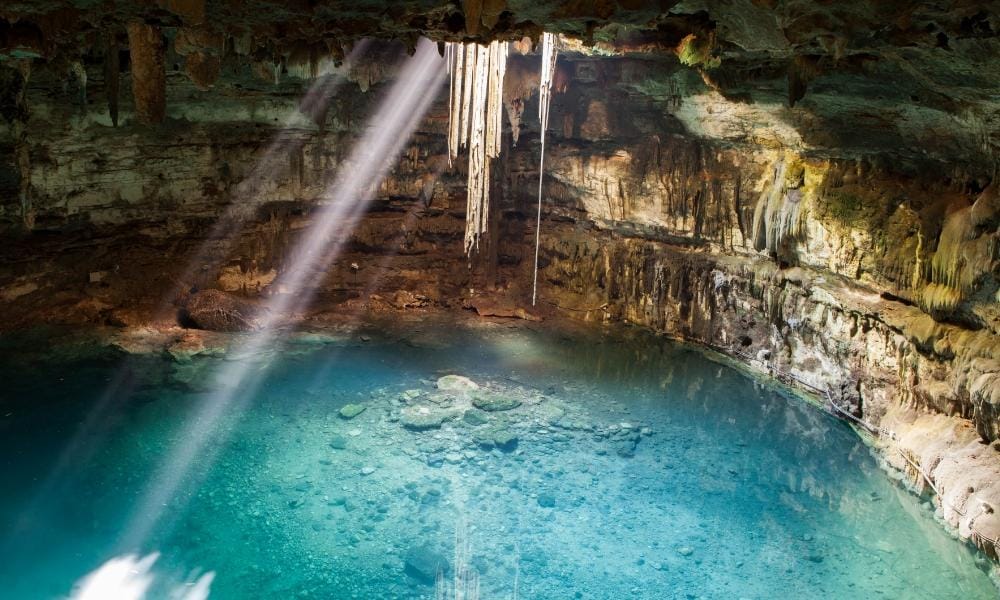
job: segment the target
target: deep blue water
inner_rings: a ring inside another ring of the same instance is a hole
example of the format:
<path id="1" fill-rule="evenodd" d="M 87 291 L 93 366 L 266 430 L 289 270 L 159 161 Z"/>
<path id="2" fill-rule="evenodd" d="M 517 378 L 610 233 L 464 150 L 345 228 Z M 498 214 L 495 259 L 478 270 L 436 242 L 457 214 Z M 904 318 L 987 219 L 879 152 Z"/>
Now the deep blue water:
<path id="1" fill-rule="evenodd" d="M 0 342 L 0 598 L 66 598 L 88 573 L 115 580 L 116 566 L 150 598 L 236 598 L 434 598 L 436 570 L 453 582 L 457 564 L 461 583 L 478 576 L 480 598 L 538 599 L 589 598 L 996 598 L 997 592 L 979 558 L 936 523 L 929 505 L 892 482 L 852 431 L 811 406 L 768 389 L 690 349 L 633 331 L 575 335 L 490 324 L 469 327 L 425 324 L 367 336 L 306 340 L 262 353 L 241 356 L 239 342 L 225 355 L 178 363 L 168 356 L 130 357 L 81 344 L 52 350 L 44 334 Z M 485 388 L 479 393 L 439 392 L 435 381 L 445 374 L 462 374 Z M 467 405 L 475 397 L 514 400 L 512 410 L 489 413 Z M 407 414 L 447 415 L 441 427 L 412 431 Z M 363 404 L 365 411 L 350 420 L 338 414 L 344 404 Z M 244 375 L 240 387 L 226 388 L 226 372 Z"/>

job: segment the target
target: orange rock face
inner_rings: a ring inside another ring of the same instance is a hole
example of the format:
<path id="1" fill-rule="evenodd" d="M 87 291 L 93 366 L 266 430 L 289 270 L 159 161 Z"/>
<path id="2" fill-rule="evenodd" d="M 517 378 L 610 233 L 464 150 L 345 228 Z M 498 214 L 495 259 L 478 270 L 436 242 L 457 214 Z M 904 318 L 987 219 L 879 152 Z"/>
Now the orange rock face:
<path id="1" fill-rule="evenodd" d="M 135 102 L 136 118 L 140 123 L 149 124 L 162 122 L 165 118 L 166 106 L 166 78 L 164 58 L 164 41 L 159 28 L 138 22 L 131 22 L 127 27 L 131 57 L 132 89 Z"/>

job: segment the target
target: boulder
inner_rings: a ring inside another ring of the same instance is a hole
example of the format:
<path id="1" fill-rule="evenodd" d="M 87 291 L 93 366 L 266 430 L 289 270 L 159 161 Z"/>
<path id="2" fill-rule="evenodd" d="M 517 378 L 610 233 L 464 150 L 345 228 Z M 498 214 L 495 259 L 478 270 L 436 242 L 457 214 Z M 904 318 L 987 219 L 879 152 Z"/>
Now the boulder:
<path id="1" fill-rule="evenodd" d="M 354 403 L 343 406 L 339 411 L 339 415 L 345 419 L 352 419 L 366 410 L 366 406 L 359 404 L 352 404 Z"/>
<path id="2" fill-rule="evenodd" d="M 438 389 L 442 391 L 463 392 L 474 391 L 479 389 L 478 385 L 470 379 L 466 377 L 458 375 L 447 375 L 438 379 L 436 384 Z"/>
<path id="3" fill-rule="evenodd" d="M 184 316 L 198 328 L 213 331 L 237 332 L 258 330 L 262 325 L 259 318 L 260 310 L 255 304 L 245 299 L 234 296 L 218 290 L 207 289 L 199 291 L 188 297 L 183 310 Z"/>
<path id="4" fill-rule="evenodd" d="M 479 431 L 473 436 L 473 440 L 479 445 L 485 448 L 490 448 L 495 447 L 500 450 L 508 453 L 517 447 L 518 439 L 516 435 L 508 430 L 499 426 L 490 428 L 484 431 Z"/>
<path id="5" fill-rule="evenodd" d="M 510 410 L 521 405 L 521 400 L 508 396 L 492 393 L 478 393 L 473 396 L 471 403 L 478 409 L 489 412 L 496 412 Z"/>
<path id="6" fill-rule="evenodd" d="M 446 421 L 454 418 L 458 416 L 458 412 L 452 409 L 448 409 L 426 404 L 420 404 L 405 407 L 401 412 L 401 422 L 405 428 L 417 431 L 439 428 Z"/>
<path id="7" fill-rule="evenodd" d="M 408 575 L 424 584 L 431 585 L 435 583 L 438 571 L 447 572 L 449 565 L 447 559 L 428 545 L 410 547 L 405 556 L 404 572 Z"/>
<path id="8" fill-rule="evenodd" d="M 488 421 L 487 417 L 478 411 L 470 409 L 465 411 L 463 415 L 463 421 L 469 425 L 476 426 L 486 424 Z"/>

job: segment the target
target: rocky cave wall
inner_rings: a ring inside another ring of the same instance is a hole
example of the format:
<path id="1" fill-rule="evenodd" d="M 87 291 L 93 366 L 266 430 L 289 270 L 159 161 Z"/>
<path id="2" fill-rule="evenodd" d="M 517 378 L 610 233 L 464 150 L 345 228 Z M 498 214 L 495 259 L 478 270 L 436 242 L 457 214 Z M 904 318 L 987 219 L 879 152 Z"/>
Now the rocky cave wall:
<path id="1" fill-rule="evenodd" d="M 746 61 L 708 68 L 683 51 L 665 54 L 615 38 L 594 49 L 564 47 L 551 115 L 541 242 L 540 307 L 529 307 L 538 157 L 536 56 L 513 56 L 504 101 L 518 128 L 507 132 L 492 191 L 498 206 L 487 246 L 470 260 L 462 252 L 465 198 L 464 165 L 447 166 L 447 104 L 442 92 L 346 245 L 346 252 L 313 277 L 315 312 L 493 304 L 504 314 L 558 314 L 584 320 L 634 322 L 667 334 L 712 346 L 766 373 L 789 372 L 860 416 L 913 441 L 926 417 L 952 416 L 946 447 L 914 442 L 909 446 L 956 507 L 1000 499 L 1000 475 L 993 446 L 1000 428 L 1000 200 L 996 181 L 995 130 L 978 102 L 991 91 L 978 80 L 954 88 L 967 108 L 942 97 L 942 86 L 962 75 L 944 67 L 934 83 L 907 66 L 918 59 L 937 60 L 944 50 L 913 47 L 891 61 L 860 57 L 825 72 L 812 62 L 776 72 L 766 59 L 748 76 Z M 282 292 L 273 283 L 280 269 L 294 261 L 295 241 L 324 201 L 323 192 L 345 159 L 405 54 L 406 43 L 376 44 L 365 59 L 327 79 L 315 56 L 288 54 L 277 62 L 177 30 L 167 38 L 162 60 L 142 67 L 165 70 L 164 87 L 136 90 L 131 56 L 119 35 L 97 58 L 34 71 L 22 62 L 0 64 L 0 226 L 7 241 L 0 251 L 0 295 L 6 328 L 53 322 L 138 326 L 175 321 L 188 293 L 215 288 L 251 299 Z M 946 515 L 968 538 L 985 529 L 1000 535 L 1000 520 L 955 513 Z M 971 54 L 996 41 L 975 31 L 946 42 Z M 771 38 L 743 39 L 744 49 Z M 872 88 L 879 76 L 896 83 Z"/>
<path id="2" fill-rule="evenodd" d="M 995 183 L 949 177 L 948 166 L 926 163 L 922 174 L 879 155 L 836 158 L 807 150 L 759 143 L 759 136 L 724 142 L 695 136 L 684 107 L 693 84 L 685 67 L 638 58 L 564 58 L 561 88 L 553 104 L 542 259 L 542 298 L 572 313 L 633 320 L 669 333 L 771 356 L 770 361 L 838 394 L 876 419 L 895 398 L 974 419 L 984 439 L 995 439 L 1000 390 L 995 338 L 1000 331 L 997 249 L 1000 203 Z M 44 73 L 24 82 L 25 121 L 8 123 L 3 218 L 6 236 L 2 297 L 8 307 L 8 324 L 45 318 L 107 322 L 139 320 L 193 288 L 210 287 L 246 294 L 266 293 L 318 203 L 404 54 L 401 45 L 385 44 L 344 78 L 291 79 L 274 86 L 232 73 L 231 82 L 205 93 L 176 67 L 168 79 L 167 122 L 154 128 L 140 124 L 128 93 L 122 95 L 117 128 L 104 106 L 102 72 L 88 73 L 89 87 L 79 91 Z M 526 297 L 538 163 L 537 124 L 527 118 L 517 145 L 508 133 L 494 193 L 503 198 L 493 248 L 468 262 L 459 243 L 464 212 L 463 165 L 448 168 L 444 138 L 448 109 L 442 99 L 433 107 L 339 260 L 317 280 L 320 297 L 336 302 L 384 291 L 407 291 L 400 304 L 458 304 L 470 290 L 499 287 L 520 303 Z M 529 116 L 536 110 L 530 57 L 516 57 L 507 90 Z M 687 82 L 688 96 L 677 100 L 635 91 L 662 79 Z M 312 113 L 299 104 L 303 95 L 327 99 L 332 109 Z M 879 341 L 865 341 L 874 328 Z"/>

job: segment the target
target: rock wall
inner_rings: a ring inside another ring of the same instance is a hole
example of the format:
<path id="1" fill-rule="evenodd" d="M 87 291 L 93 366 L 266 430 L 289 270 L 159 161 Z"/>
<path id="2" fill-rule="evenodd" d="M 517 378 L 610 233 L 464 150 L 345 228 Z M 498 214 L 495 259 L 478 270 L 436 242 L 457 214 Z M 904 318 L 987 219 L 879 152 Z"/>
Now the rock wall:
<path id="1" fill-rule="evenodd" d="M 893 431 L 888 460 L 909 469 L 902 456 L 915 458 L 950 502 L 944 516 L 968 536 L 995 539 L 1000 532 L 997 439 L 1000 427 L 1000 206 L 996 182 L 945 162 L 811 145 L 781 118 L 787 111 L 720 98 L 673 66 L 667 70 L 627 56 L 608 62 L 584 56 L 564 60 L 551 113 L 540 265 L 541 310 L 529 307 L 539 150 L 537 123 L 520 118 L 520 136 L 507 133 L 493 193 L 499 207 L 486 249 L 470 260 L 461 252 L 465 199 L 463 166 L 447 167 L 445 97 L 432 108 L 358 226 L 346 235 L 345 251 L 310 279 L 318 310 L 338 310 L 347 301 L 404 308 L 432 303 L 448 306 L 478 302 L 484 289 L 506 304 L 482 312 L 525 316 L 548 312 L 588 320 L 627 320 L 676 337 L 710 345 L 767 374 L 786 373 L 830 395 L 860 418 Z M 244 72 L 221 76 L 212 90 L 180 72 L 180 59 L 169 52 L 164 122 L 141 125 L 125 85 L 112 114 L 104 108 L 100 69 L 87 72 L 91 87 L 66 86 L 51 73 L 32 75 L 6 67 L 0 136 L 0 222 L 8 242 L 0 251 L 0 297 L 7 327 L 53 321 L 137 325 L 176 319 L 177 307 L 191 291 L 214 288 L 252 298 L 280 292 L 276 276 L 295 260 L 295 241 L 325 202 L 324 191 L 363 132 L 366 116 L 386 88 L 402 46 L 350 69 L 344 77 L 290 78 L 267 84 L 247 76 L 258 64 L 243 63 Z M 535 115 L 537 99 L 526 69 L 504 97 L 516 115 Z"/>

